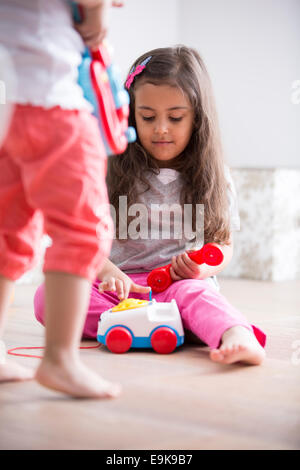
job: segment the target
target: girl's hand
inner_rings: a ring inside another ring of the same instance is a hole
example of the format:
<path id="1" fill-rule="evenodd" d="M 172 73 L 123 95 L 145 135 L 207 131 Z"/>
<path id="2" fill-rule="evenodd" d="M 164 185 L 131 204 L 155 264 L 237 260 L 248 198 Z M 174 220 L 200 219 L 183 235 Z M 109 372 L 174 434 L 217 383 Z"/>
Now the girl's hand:
<path id="1" fill-rule="evenodd" d="M 173 256 L 170 269 L 170 274 L 173 281 L 176 281 L 184 279 L 204 279 L 210 276 L 208 268 L 210 268 L 205 264 L 199 265 L 190 259 L 186 251 L 184 253 L 177 256 Z"/>
<path id="2" fill-rule="evenodd" d="M 105 291 L 111 291 L 116 292 L 120 300 L 128 298 L 129 292 L 142 293 L 149 293 L 151 289 L 149 286 L 142 286 L 135 283 L 125 274 L 123 273 L 117 277 L 108 276 L 103 279 L 98 288 L 100 293 L 102 293 Z"/>

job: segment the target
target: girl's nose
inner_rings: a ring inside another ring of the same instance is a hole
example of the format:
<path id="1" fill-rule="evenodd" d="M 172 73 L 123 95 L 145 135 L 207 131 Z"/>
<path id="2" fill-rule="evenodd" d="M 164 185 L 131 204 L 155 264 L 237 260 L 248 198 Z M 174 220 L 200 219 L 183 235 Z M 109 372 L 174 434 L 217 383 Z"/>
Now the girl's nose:
<path id="1" fill-rule="evenodd" d="M 159 121 L 156 126 L 155 128 L 155 132 L 158 134 L 164 134 L 168 133 L 168 123 L 164 121 Z"/>

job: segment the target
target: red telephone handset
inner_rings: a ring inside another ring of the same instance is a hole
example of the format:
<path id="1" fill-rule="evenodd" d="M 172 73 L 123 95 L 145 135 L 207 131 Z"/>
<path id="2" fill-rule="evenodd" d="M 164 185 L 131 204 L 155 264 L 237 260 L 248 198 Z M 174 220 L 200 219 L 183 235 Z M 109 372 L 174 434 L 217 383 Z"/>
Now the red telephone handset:
<path id="1" fill-rule="evenodd" d="M 222 263 L 224 256 L 221 250 L 216 246 L 209 243 L 204 245 L 201 249 L 187 254 L 192 260 L 198 264 L 202 264 L 204 263 L 211 266 L 216 266 Z M 147 278 L 147 283 L 151 288 L 154 293 L 158 293 L 163 291 L 169 287 L 173 281 L 170 274 L 170 270 L 171 264 L 167 265 L 159 268 L 157 268 L 150 272 Z"/>

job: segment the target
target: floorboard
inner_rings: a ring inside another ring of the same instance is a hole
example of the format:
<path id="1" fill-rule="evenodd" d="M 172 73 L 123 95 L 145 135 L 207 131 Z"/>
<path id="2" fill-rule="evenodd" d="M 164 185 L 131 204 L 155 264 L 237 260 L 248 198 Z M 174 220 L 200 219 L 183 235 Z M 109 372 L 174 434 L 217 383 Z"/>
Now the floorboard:
<path id="1" fill-rule="evenodd" d="M 263 329 L 268 335 L 266 350 L 267 357 L 263 365 L 258 367 L 236 365 L 224 366 L 210 362 L 208 355 L 208 348 L 197 345 L 185 345 L 171 355 L 158 355 L 151 351 L 132 351 L 123 355 L 114 355 L 103 348 L 80 351 L 84 361 L 104 376 L 123 385 L 123 393 L 119 398 L 112 400 L 74 400 L 44 388 L 33 382 L 2 384 L 0 388 L 0 449 L 109 449 L 183 449 L 300 449 L 300 281 L 277 283 L 253 281 L 221 279 L 222 292 L 235 306 L 243 311 L 250 321 Z M 17 285 L 5 338 L 7 348 L 26 346 L 43 346 L 44 328 L 35 321 L 32 309 L 32 300 L 36 285 Z M 17 357 L 17 361 L 30 367 L 36 367 L 40 359 Z M 94 342 L 85 342 L 86 346 Z"/>

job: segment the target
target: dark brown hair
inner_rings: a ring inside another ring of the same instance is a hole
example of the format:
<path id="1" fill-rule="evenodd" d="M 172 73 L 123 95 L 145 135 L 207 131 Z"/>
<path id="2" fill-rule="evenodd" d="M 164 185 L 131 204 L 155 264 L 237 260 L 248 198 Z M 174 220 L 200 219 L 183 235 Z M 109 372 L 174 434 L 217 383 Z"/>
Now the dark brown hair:
<path id="1" fill-rule="evenodd" d="M 194 110 L 194 128 L 189 142 L 184 151 L 172 161 L 172 167 L 180 172 L 182 183 L 181 204 L 192 204 L 194 208 L 198 204 L 204 204 L 204 242 L 229 243 L 230 233 L 228 207 L 227 183 L 224 173 L 224 165 L 217 114 L 210 79 L 202 59 L 195 50 L 184 46 L 171 47 L 155 49 L 144 54 L 133 63 L 134 68 L 150 56 L 152 57 L 141 74 L 136 76 L 129 90 L 130 98 L 130 106 L 129 125 L 136 127 L 135 118 L 135 91 L 140 84 L 149 83 L 157 85 L 166 84 L 180 88 L 188 98 Z M 156 162 L 144 149 L 137 138 L 137 142 L 129 144 L 127 150 L 121 155 L 116 155 L 109 158 L 107 180 L 110 201 L 116 210 L 116 231 L 118 235 L 119 205 L 119 196 L 127 195 L 127 202 L 129 208 L 131 204 L 138 202 L 138 192 L 136 182 L 141 182 L 146 192 L 150 187 L 145 177 L 145 172 L 150 170 L 154 173 L 160 173 Z M 195 222 L 196 216 L 193 212 L 193 230 L 195 230 Z"/>

